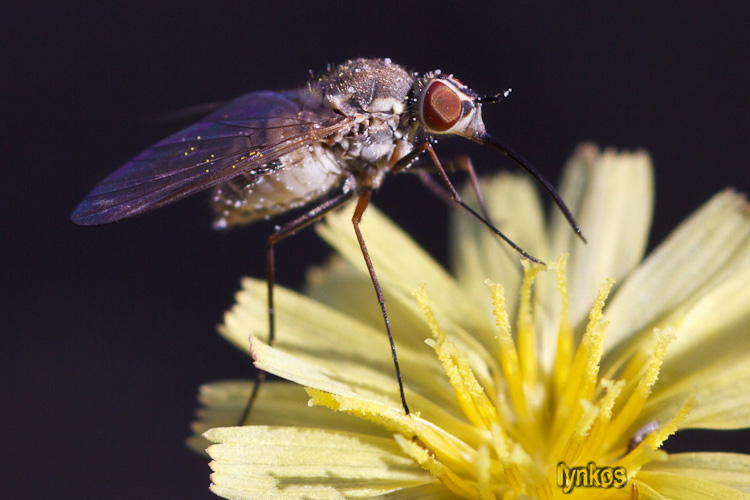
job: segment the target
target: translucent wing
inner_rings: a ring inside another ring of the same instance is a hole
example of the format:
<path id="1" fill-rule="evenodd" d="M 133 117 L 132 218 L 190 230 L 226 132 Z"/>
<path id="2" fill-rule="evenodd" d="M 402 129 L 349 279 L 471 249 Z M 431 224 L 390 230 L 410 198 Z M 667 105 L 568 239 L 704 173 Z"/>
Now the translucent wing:
<path id="1" fill-rule="evenodd" d="M 310 144 L 336 132 L 348 122 L 346 118 L 324 106 L 304 90 L 287 92 L 253 92 L 237 98 L 192 126 L 157 143 L 120 168 L 95 187 L 73 212 L 72 221 L 81 225 L 93 225 L 111 222 L 158 208 L 220 183 L 241 173 L 248 173 L 292 151 Z"/>

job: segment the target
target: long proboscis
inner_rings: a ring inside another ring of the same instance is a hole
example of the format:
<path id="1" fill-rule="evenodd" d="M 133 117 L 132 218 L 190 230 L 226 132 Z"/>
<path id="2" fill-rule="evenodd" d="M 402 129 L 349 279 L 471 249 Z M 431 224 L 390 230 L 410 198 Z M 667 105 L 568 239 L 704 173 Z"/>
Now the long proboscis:
<path id="1" fill-rule="evenodd" d="M 535 167 L 521 156 L 492 135 L 486 133 L 478 139 L 480 143 L 486 144 L 494 147 L 502 152 L 525 170 L 538 181 L 551 197 L 563 214 L 575 232 L 584 243 L 587 241 L 583 235 L 579 226 L 572 213 L 550 182 L 540 174 Z"/>

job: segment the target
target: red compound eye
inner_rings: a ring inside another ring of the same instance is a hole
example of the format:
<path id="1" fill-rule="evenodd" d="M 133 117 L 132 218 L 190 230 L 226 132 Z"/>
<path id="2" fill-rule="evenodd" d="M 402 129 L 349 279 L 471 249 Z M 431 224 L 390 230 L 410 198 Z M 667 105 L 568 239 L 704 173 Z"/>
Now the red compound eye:
<path id="1" fill-rule="evenodd" d="M 422 120 L 428 130 L 438 132 L 445 132 L 451 129 L 461 118 L 463 113 L 461 99 L 454 89 L 449 85 L 438 80 L 430 82 L 425 92 L 422 105 Z"/>

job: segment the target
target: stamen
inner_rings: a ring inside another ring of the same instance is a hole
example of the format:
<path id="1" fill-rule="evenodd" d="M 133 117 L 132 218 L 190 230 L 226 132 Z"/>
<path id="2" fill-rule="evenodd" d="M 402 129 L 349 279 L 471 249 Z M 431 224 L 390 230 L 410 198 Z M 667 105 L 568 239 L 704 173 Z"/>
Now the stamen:
<path id="1" fill-rule="evenodd" d="M 509 444 L 508 439 L 503 430 L 498 424 L 494 424 L 491 428 L 492 436 L 492 442 L 496 453 L 504 469 L 505 475 L 510 485 L 516 493 L 522 492 L 524 488 L 523 480 L 518 465 L 510 460 Z"/>
<path id="2" fill-rule="evenodd" d="M 595 419 L 599 414 L 599 408 L 591 404 L 588 400 L 582 399 L 580 403 L 582 410 L 582 414 L 581 418 L 577 420 L 576 428 L 569 438 L 562 453 L 562 461 L 568 464 L 574 464 L 580 455 Z"/>
<path id="3" fill-rule="evenodd" d="M 600 400 L 598 404 L 599 408 L 599 414 L 593 425 L 588 438 L 582 451 L 582 455 L 590 455 L 596 453 L 602 454 L 604 447 L 604 443 L 609 432 L 609 425 L 612 418 L 614 405 L 622 390 L 625 386 L 623 379 L 616 382 L 606 379 L 602 379 L 601 384 L 605 391 L 605 395 Z"/>
<path id="4" fill-rule="evenodd" d="M 697 396 L 694 392 L 686 401 L 677 413 L 667 424 L 648 435 L 644 440 L 652 449 L 658 449 L 668 437 L 676 432 L 680 424 L 697 404 Z"/>
<path id="5" fill-rule="evenodd" d="M 497 337 L 500 349 L 500 360 L 512 405 L 513 404 L 519 425 L 525 428 L 531 428 L 531 416 L 528 410 L 522 383 L 521 372 L 516 348 L 511 335 L 509 318 L 505 306 L 503 286 L 488 280 L 484 282 L 490 287 L 492 294 L 496 323 L 501 331 Z"/>
<path id="6" fill-rule="evenodd" d="M 466 364 L 461 362 L 457 351 L 453 345 L 446 341 L 442 343 L 429 339 L 424 341 L 434 349 L 453 388 L 461 409 L 468 419 L 476 426 L 480 426 L 488 429 L 492 423 L 498 421 L 497 415 L 482 388 L 475 378 Z"/>
<path id="7" fill-rule="evenodd" d="M 441 343 L 444 339 L 444 335 L 430 307 L 429 306 L 429 299 L 426 292 L 426 283 L 421 283 L 417 289 L 413 293 L 413 295 L 416 299 L 421 312 L 426 320 L 434 339 Z"/>
<path id="8" fill-rule="evenodd" d="M 532 287 L 537 274 L 547 267 L 537 264 L 532 265 L 527 261 L 521 261 L 524 268 L 524 277 L 520 292 L 521 298 L 517 322 L 518 334 L 518 347 L 521 369 L 525 387 L 535 388 L 538 380 L 538 371 L 537 340 L 532 311 Z"/>
<path id="9" fill-rule="evenodd" d="M 539 483 L 535 483 L 533 487 L 537 498 L 541 500 L 552 500 L 553 496 L 552 486 L 550 482 L 546 477 Z"/>
<path id="10" fill-rule="evenodd" d="M 420 309 L 425 317 L 436 340 L 429 339 L 425 342 L 434 349 L 453 388 L 460 405 L 465 415 L 475 426 L 482 427 L 489 430 L 492 424 L 499 422 L 498 415 L 480 383 L 476 379 L 470 367 L 454 344 L 449 341 L 441 331 L 431 309 L 424 285 L 413 293 L 417 299 Z"/>
<path id="11" fill-rule="evenodd" d="M 569 316 L 569 297 L 567 289 L 567 277 L 566 272 L 567 254 L 561 255 L 553 266 L 556 275 L 557 285 L 561 303 L 556 358 L 554 365 L 553 380 L 553 401 L 558 401 L 568 380 L 573 357 L 573 331 Z"/>
<path id="12" fill-rule="evenodd" d="M 591 401 L 596 387 L 605 334 L 608 324 L 603 319 L 602 310 L 614 281 L 609 279 L 600 287 L 597 299 L 589 315 L 589 322 L 580 344 L 576 352 L 567 382 L 561 392 L 561 397 L 555 410 L 555 416 L 551 435 L 568 435 L 572 433 L 581 413 L 581 406 L 574 403 L 583 399 Z"/>
<path id="13" fill-rule="evenodd" d="M 674 341 L 676 337 L 674 333 L 670 328 L 664 331 L 655 330 L 656 342 L 653 353 L 645 374 L 641 378 L 636 388 L 632 393 L 622 409 L 612 422 L 610 436 L 615 437 L 622 435 L 633 423 L 639 416 L 650 394 L 652 388 L 657 379 L 664 356 L 669 345 Z"/>
<path id="14" fill-rule="evenodd" d="M 488 449 L 486 445 L 481 445 L 478 450 L 475 463 L 478 491 L 480 500 L 497 500 L 491 487 L 491 473 L 490 475 L 491 462 Z"/>
<path id="15" fill-rule="evenodd" d="M 424 469 L 436 478 L 442 478 L 444 471 L 444 466 L 425 448 L 419 445 L 416 441 L 410 440 L 399 434 L 395 434 L 393 437 L 396 442 L 404 453 L 410 457 Z"/>

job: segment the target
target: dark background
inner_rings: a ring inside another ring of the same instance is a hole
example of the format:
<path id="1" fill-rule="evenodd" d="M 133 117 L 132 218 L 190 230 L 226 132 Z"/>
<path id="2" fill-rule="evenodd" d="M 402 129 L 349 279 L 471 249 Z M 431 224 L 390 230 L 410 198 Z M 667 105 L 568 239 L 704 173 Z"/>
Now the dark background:
<path id="1" fill-rule="evenodd" d="M 488 129 L 524 154 L 555 182 L 566 157 L 583 139 L 624 148 L 646 147 L 655 159 L 657 197 L 652 246 L 711 195 L 729 184 L 749 191 L 750 150 L 747 146 L 750 42 L 746 12 L 722 4 L 671 2 L 524 2 L 524 6 L 449 2 L 226 2 L 132 1 L 103 6 L 96 2 L 11 2 L 2 15 L 2 117 L 0 121 L 3 284 L 0 323 L 2 327 L 2 458 L 3 498 L 209 498 L 207 461 L 183 447 L 198 385 L 209 380 L 247 376 L 250 362 L 213 333 L 244 275 L 262 275 L 262 247 L 272 225 L 265 223 L 221 234 L 211 230 L 207 198 L 200 195 L 143 217 L 96 228 L 75 227 L 67 218 L 74 207 L 99 180 L 173 129 L 148 122 L 148 117 L 194 105 L 225 100 L 251 90 L 292 88 L 305 82 L 308 72 L 357 56 L 388 57 L 419 72 L 437 68 L 452 72 L 479 92 L 512 86 L 511 99 L 484 110 Z M 413 180 L 404 177 L 388 182 L 374 200 L 432 252 L 445 259 L 445 234 L 435 220 L 448 212 Z M 299 287 L 306 266 L 324 260 L 327 248 L 308 232 L 279 248 L 279 282 Z M 701 433 L 676 436 L 666 448 L 749 450 L 748 433 Z M 437 145 L 443 156 L 470 153 L 482 172 L 513 166 L 494 152 L 458 139 Z"/>

